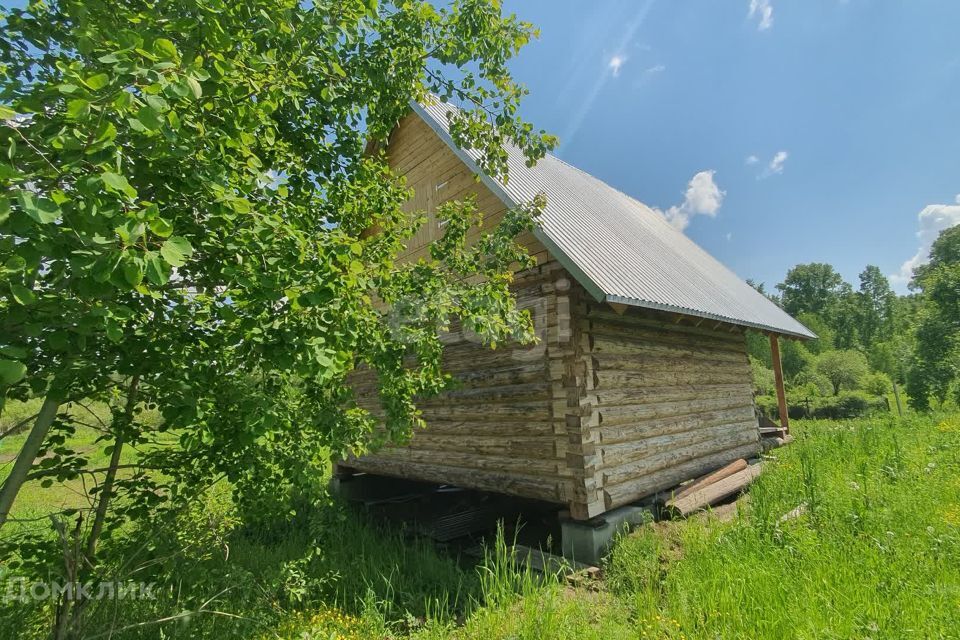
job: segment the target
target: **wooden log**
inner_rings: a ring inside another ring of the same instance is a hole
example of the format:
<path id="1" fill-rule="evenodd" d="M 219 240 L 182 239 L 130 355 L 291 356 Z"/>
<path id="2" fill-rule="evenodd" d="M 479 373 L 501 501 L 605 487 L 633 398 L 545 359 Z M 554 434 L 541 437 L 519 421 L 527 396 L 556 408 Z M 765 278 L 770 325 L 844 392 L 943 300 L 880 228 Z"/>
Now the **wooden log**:
<path id="1" fill-rule="evenodd" d="M 745 337 L 741 334 L 732 334 L 727 331 L 717 331 L 709 328 L 690 325 L 678 325 L 660 320 L 638 316 L 632 309 L 622 317 L 605 306 L 593 304 L 588 308 L 587 317 L 593 322 L 608 324 L 612 326 L 626 326 L 649 330 L 653 332 L 659 331 L 703 338 L 710 338 L 731 343 L 743 342 Z"/>
<path id="2" fill-rule="evenodd" d="M 621 352 L 613 354 L 593 351 L 591 355 L 599 371 L 611 370 L 616 371 L 659 374 L 668 372 L 710 374 L 717 375 L 736 374 L 739 381 L 744 381 L 744 376 L 749 376 L 749 369 L 743 364 L 684 357 L 670 358 L 655 358 L 644 356 L 640 354 L 628 354 Z"/>
<path id="3" fill-rule="evenodd" d="M 759 439 L 755 429 L 745 427 L 735 431 L 717 434 L 710 438 L 696 442 L 688 443 L 681 440 L 671 447 L 663 449 L 641 459 L 603 469 L 604 486 L 628 482 L 646 473 L 677 467 L 685 462 L 737 447 L 750 445 L 753 449 L 751 455 L 759 449 Z M 726 463 L 743 456 L 742 455 L 723 461 Z"/>
<path id="4" fill-rule="evenodd" d="M 502 452 L 497 455 L 479 455 L 455 451 L 414 449 L 410 447 L 392 447 L 379 450 L 375 455 L 365 456 L 359 460 L 370 459 L 380 463 L 391 461 L 412 467 L 439 464 L 458 468 L 466 472 L 475 472 L 484 471 L 533 475 L 549 478 L 558 478 L 559 466 L 563 463 L 553 456 L 544 459 L 523 455 L 511 457 Z M 360 468 L 352 459 L 346 464 Z"/>
<path id="5" fill-rule="evenodd" d="M 379 458 L 366 457 L 358 459 L 351 459 L 348 464 L 358 470 L 370 473 L 407 479 L 425 481 L 542 500 L 559 504 L 566 503 L 573 495 L 567 479 L 555 474 L 551 476 L 540 476 L 512 471 L 484 471 L 459 467 L 455 463 L 448 465 L 442 464 L 412 463 Z"/>
<path id="6" fill-rule="evenodd" d="M 752 398 L 736 397 L 722 397 L 702 399 L 698 398 L 692 400 L 676 402 L 664 402 L 644 404 L 621 405 L 609 407 L 601 406 L 599 411 L 602 425 L 611 426 L 628 424 L 647 419 L 663 418 L 707 412 L 734 409 L 752 405 Z"/>
<path id="7" fill-rule="evenodd" d="M 721 442 L 722 438 L 731 434 L 753 431 L 756 425 L 751 421 L 734 424 L 722 423 L 694 430 L 643 438 L 620 444 L 603 446 L 599 447 L 605 468 L 610 468 L 643 460 L 660 453 L 668 452 L 672 449 L 689 446 L 699 443 L 716 442 Z"/>
<path id="8" fill-rule="evenodd" d="M 594 386 L 600 390 L 611 388 L 622 388 L 641 389 L 649 387 L 695 385 L 742 384 L 749 379 L 749 373 L 737 371 L 702 371 L 690 370 L 680 371 L 658 370 L 625 362 L 621 363 L 595 360 L 594 374 Z"/>
<path id="9" fill-rule="evenodd" d="M 686 516 L 716 503 L 740 491 L 746 487 L 758 477 L 762 469 L 762 465 L 758 463 L 750 466 L 719 481 L 704 487 L 681 499 L 669 501 L 666 506 L 667 511 L 674 517 Z"/>
<path id="10" fill-rule="evenodd" d="M 729 464 L 694 481 L 680 491 L 673 494 L 671 501 L 679 500 L 713 483 L 745 469 L 748 465 L 746 460 L 742 458 Z"/>
<path id="11" fill-rule="evenodd" d="M 616 444 L 650 436 L 685 432 L 721 424 L 732 424 L 750 421 L 755 427 L 756 418 L 753 406 L 743 405 L 732 409 L 695 413 L 667 418 L 657 418 L 641 420 L 618 426 L 601 425 L 597 430 L 597 435 L 601 444 Z"/>
<path id="12" fill-rule="evenodd" d="M 631 388 L 596 388 L 596 394 L 602 407 L 607 407 L 664 402 L 677 402 L 737 397 L 743 399 L 744 404 L 749 404 L 752 397 L 752 384 L 718 384 L 716 385 L 679 385 L 659 387 L 650 387 L 637 389 Z"/>
<path id="13" fill-rule="evenodd" d="M 744 353 L 746 348 L 742 337 L 731 336 L 727 334 L 718 334 L 714 337 L 688 335 L 678 331 L 678 327 L 673 326 L 656 329 L 613 323 L 590 321 L 589 327 L 583 330 L 594 344 L 602 342 L 606 344 L 608 350 L 611 345 L 619 344 L 626 345 L 633 344 L 637 346 L 648 345 L 681 350 L 686 349 L 696 352 L 703 356 L 714 356 L 722 358 Z"/>

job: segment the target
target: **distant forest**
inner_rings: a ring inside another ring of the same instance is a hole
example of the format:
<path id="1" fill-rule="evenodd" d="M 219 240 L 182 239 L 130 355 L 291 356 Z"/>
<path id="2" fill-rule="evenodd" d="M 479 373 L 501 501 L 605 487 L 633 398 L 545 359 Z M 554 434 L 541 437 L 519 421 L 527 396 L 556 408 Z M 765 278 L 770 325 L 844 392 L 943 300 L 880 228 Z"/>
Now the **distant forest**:
<path id="1" fill-rule="evenodd" d="M 790 269 L 775 291 L 767 291 L 763 284 L 751 284 L 820 336 L 810 341 L 784 340 L 781 345 L 782 365 L 792 417 L 848 418 L 888 406 L 893 409 L 895 382 L 901 403 L 918 411 L 960 404 L 960 226 L 943 231 L 931 249 L 930 261 L 914 271 L 908 295 L 897 295 L 878 267 L 869 264 L 859 275 L 858 288 L 845 281 L 829 263 L 800 264 Z M 774 417 L 777 413 L 770 351 L 766 337 L 750 331 L 748 338 L 755 390 L 761 410 Z"/>

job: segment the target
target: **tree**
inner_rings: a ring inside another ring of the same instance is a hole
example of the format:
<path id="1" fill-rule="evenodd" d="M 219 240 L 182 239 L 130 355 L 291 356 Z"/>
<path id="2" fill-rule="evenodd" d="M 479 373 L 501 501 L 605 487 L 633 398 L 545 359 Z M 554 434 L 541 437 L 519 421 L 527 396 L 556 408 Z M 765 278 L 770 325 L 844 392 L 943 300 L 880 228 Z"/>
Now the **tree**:
<path id="1" fill-rule="evenodd" d="M 0 492 L 0 528 L 24 482 L 89 474 L 85 459 L 65 444 L 71 418 L 60 409 L 75 399 L 110 400 L 115 412 L 103 435 L 112 449 L 164 442 L 141 456 L 132 477 L 117 478 L 115 460 L 94 498 L 93 527 L 86 529 L 84 572 L 94 572 L 93 554 L 109 504 L 126 491 L 120 516 L 145 519 L 161 500 L 184 499 L 212 478 L 225 477 L 237 486 L 241 504 L 254 505 L 274 488 L 294 489 L 319 477 L 317 466 L 327 451 L 359 451 L 408 434 L 422 424 L 415 399 L 444 389 L 439 333 L 455 318 L 490 342 L 533 339 L 529 322 L 508 292 L 513 266 L 530 264 L 514 237 L 532 227 L 540 201 L 521 207 L 468 247 L 465 236 L 480 223 L 472 202 L 448 204 L 437 215 L 448 223 L 445 236 L 421 264 L 397 265 L 395 258 L 423 218 L 401 209 L 409 194 L 380 155 L 365 153 L 367 141 L 385 138 L 412 101 L 435 94 L 465 107 L 451 120 L 451 133 L 495 177 L 506 173 L 504 143 L 515 143 L 534 163 L 555 141 L 516 116 L 524 90 L 511 79 L 506 63 L 535 33 L 531 25 L 502 14 L 496 0 L 458 0 L 439 10 L 424 1 L 303 3 L 292 0 L 174 0 L 158 3 L 53 0 L 6 12 L 0 37 L 0 147 L 0 385 L 3 399 L 45 398 L 32 430 Z M 360 364 L 378 371 L 384 430 L 354 400 L 345 376 Z M 159 407 L 162 431 L 177 435 L 174 446 L 136 418 L 147 405 Z M 83 603 L 58 619 L 58 636 L 73 625 Z"/>
<path id="2" fill-rule="evenodd" d="M 844 282 L 840 286 L 839 291 L 831 304 L 824 312 L 834 332 L 833 341 L 834 348 L 844 350 L 856 349 L 860 344 L 860 332 L 861 312 L 858 294 L 854 292 L 848 283 Z"/>
<path id="3" fill-rule="evenodd" d="M 821 315 L 833 306 L 840 294 L 843 280 L 831 265 L 823 263 L 798 264 L 789 270 L 783 282 L 776 286 L 781 293 L 782 306 L 789 313 L 795 316 L 805 312 Z"/>
<path id="4" fill-rule="evenodd" d="M 960 263 L 960 226 L 954 226 L 940 232 L 937 238 L 931 247 L 928 262 L 915 268 L 910 285 L 912 289 L 923 289 L 925 281 L 933 271 L 942 266 Z"/>
<path id="5" fill-rule="evenodd" d="M 960 371 L 960 228 L 954 227 L 941 232 L 931 249 L 929 263 L 915 270 L 911 286 L 921 291 L 922 306 L 916 328 L 913 358 L 907 377 L 907 389 L 911 405 L 920 410 L 928 409 L 930 396 L 936 398 L 941 405 L 946 398 Z"/>
<path id="6" fill-rule="evenodd" d="M 868 265 L 859 276 L 860 286 L 857 298 L 859 305 L 859 333 L 862 344 L 868 347 L 876 341 L 888 340 L 892 337 L 894 318 L 895 295 L 890 287 L 888 280 L 876 266 Z"/>
<path id="7" fill-rule="evenodd" d="M 835 350 L 823 353 L 817 357 L 814 366 L 816 371 L 830 381 L 833 388 L 834 396 L 838 394 L 842 387 L 856 388 L 861 379 L 870 371 L 865 358 L 860 352 L 851 350 Z"/>
<path id="8" fill-rule="evenodd" d="M 829 349 L 833 348 L 834 340 L 834 330 L 821 316 L 808 312 L 798 314 L 797 319 L 819 337 L 806 341 L 803 344 L 808 351 L 813 354 L 818 354 Z"/>

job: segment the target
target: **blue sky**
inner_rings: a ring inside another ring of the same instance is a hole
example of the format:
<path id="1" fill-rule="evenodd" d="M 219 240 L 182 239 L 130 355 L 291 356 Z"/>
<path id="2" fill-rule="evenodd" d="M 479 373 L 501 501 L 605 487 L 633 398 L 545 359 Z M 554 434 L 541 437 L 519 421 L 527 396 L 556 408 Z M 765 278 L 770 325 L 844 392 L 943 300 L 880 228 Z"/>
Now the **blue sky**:
<path id="1" fill-rule="evenodd" d="M 900 292 L 906 292 L 905 274 L 925 257 L 929 244 L 941 228 L 960 223 L 960 46 L 957 39 L 960 2 L 923 0 L 653 0 L 507 0 L 504 7 L 541 28 L 541 37 L 523 50 L 511 69 L 530 90 L 522 115 L 562 138 L 557 155 L 670 216 L 694 240 L 742 276 L 775 285 L 796 262 L 831 262 L 851 284 L 866 264 L 877 264 Z"/>

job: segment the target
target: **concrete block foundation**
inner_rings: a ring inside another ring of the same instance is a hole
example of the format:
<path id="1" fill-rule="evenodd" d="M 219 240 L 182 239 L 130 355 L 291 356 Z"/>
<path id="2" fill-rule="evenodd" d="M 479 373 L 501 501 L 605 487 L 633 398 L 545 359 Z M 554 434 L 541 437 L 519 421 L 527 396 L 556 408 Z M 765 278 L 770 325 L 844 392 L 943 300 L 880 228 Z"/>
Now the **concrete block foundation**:
<path id="1" fill-rule="evenodd" d="M 628 505 L 606 512 L 601 516 L 585 521 L 567 519 L 561 520 L 561 543 L 563 556 L 570 560 L 587 564 L 598 565 L 611 546 L 617 536 L 628 531 L 634 527 L 654 521 L 654 513 L 646 507 Z"/>

